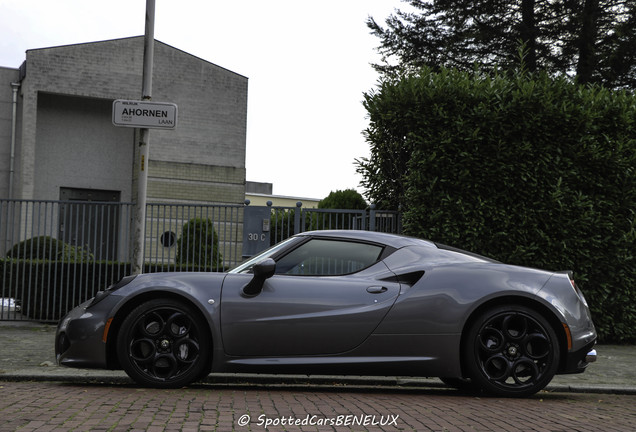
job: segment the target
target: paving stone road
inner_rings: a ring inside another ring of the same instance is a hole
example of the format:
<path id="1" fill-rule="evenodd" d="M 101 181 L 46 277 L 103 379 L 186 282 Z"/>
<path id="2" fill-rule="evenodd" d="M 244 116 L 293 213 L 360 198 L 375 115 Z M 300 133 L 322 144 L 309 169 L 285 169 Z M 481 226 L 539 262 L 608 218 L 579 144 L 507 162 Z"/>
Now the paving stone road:
<path id="1" fill-rule="evenodd" d="M 71 384 L 55 382 L 0 382 L 0 432 L 115 431 L 193 431 L 389 431 L 527 431 L 608 432 L 636 430 L 636 395 L 542 392 L 530 399 L 505 399 L 477 397 L 442 388 L 409 390 L 397 389 L 368 389 L 303 386 L 224 386 L 204 384 L 176 390 L 154 390 L 119 384 Z"/>
<path id="2" fill-rule="evenodd" d="M 55 326 L 33 323 L 0 322 L 0 432 L 139 431 L 355 431 L 578 431 L 636 431 L 636 348 L 632 346 L 598 346 L 599 360 L 582 375 L 557 376 L 546 390 L 528 399 L 507 399 L 480 397 L 446 388 L 438 380 L 391 377 L 382 378 L 354 377 L 349 378 L 289 376 L 284 377 L 214 374 L 200 384 L 177 390 L 155 390 L 136 387 L 122 372 L 96 371 L 65 368 L 55 365 L 53 347 Z"/>

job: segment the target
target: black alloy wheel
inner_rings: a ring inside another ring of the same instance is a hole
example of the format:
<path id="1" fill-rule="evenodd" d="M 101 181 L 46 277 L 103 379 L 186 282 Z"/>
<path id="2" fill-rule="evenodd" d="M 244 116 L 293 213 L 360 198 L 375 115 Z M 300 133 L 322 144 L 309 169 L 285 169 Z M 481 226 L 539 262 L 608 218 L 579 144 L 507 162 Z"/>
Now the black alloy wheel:
<path id="1" fill-rule="evenodd" d="M 474 323 L 468 334 L 465 352 L 467 356 L 466 368 L 473 382 L 489 394 L 508 397 L 523 397 L 532 395 L 544 388 L 554 376 L 558 367 L 560 352 L 557 336 L 554 330 L 543 316 L 532 309 L 518 305 L 495 307 L 482 314 Z"/>
<path id="2" fill-rule="evenodd" d="M 159 388 L 178 388 L 189 384 L 204 376 L 209 369 L 211 348 L 209 332 L 204 322 L 192 307 L 182 302 L 170 299 L 157 299 L 141 304 L 130 313 L 122 323 L 117 342 L 117 353 L 121 365 L 129 376 L 137 383 L 145 386 Z"/>

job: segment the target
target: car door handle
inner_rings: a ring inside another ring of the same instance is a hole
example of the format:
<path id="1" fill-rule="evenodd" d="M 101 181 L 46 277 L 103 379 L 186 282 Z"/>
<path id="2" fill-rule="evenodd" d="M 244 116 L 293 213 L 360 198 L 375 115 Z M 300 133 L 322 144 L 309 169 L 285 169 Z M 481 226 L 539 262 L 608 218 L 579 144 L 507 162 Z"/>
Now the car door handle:
<path id="1" fill-rule="evenodd" d="M 375 294 L 383 293 L 387 291 L 388 289 L 388 288 L 381 286 L 372 286 L 367 288 L 367 292 Z"/>

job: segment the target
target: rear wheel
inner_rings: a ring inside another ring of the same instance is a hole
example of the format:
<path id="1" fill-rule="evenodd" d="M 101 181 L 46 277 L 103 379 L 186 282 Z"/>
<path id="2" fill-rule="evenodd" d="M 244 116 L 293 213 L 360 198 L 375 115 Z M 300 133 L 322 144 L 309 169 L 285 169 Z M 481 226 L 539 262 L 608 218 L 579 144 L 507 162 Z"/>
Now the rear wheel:
<path id="1" fill-rule="evenodd" d="M 552 379 L 557 370 L 560 353 L 557 337 L 554 330 L 543 316 L 532 309 L 518 305 L 493 307 L 480 315 L 468 331 L 465 349 L 467 370 L 474 383 L 488 393 L 500 396 L 515 397 L 529 396 L 544 388 Z"/>
<path id="2" fill-rule="evenodd" d="M 192 307 L 181 301 L 169 299 L 156 299 L 141 304 L 130 313 L 122 323 L 117 342 L 117 352 L 120 363 L 126 372 L 133 380 L 142 385 L 159 388 L 176 388 L 184 386 L 200 378 L 208 369 L 210 361 L 211 343 L 206 324 Z"/>

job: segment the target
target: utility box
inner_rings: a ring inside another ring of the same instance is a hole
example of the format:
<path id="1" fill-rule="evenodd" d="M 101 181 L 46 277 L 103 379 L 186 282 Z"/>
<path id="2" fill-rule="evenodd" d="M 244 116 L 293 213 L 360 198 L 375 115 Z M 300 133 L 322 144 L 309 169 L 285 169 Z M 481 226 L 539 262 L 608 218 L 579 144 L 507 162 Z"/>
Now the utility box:
<path id="1" fill-rule="evenodd" d="M 242 255 L 244 259 L 253 256 L 270 247 L 270 231 L 271 207 L 261 206 L 245 206 L 244 211 L 243 244 L 242 249 Z"/>

